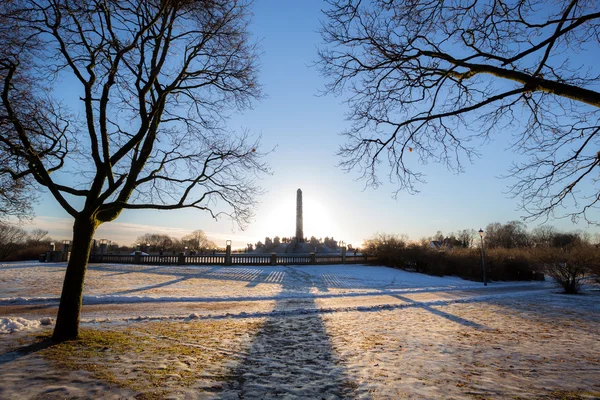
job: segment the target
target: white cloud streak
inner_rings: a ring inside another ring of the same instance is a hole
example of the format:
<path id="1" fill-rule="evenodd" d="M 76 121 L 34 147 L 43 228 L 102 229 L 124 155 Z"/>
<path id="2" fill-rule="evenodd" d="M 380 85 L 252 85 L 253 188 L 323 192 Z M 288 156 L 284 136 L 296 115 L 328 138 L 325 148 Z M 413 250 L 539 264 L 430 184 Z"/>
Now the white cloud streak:
<path id="1" fill-rule="evenodd" d="M 152 233 L 163 234 L 178 238 L 190 233 L 190 230 L 174 227 L 169 227 L 123 222 L 112 222 L 101 225 L 94 236 L 98 239 L 108 239 L 121 245 L 132 245 L 138 237 L 147 233 Z M 72 239 L 73 218 L 64 218 L 44 216 L 39 216 L 33 219 L 31 230 L 36 228 L 47 230 L 54 240 Z M 209 239 L 214 241 L 219 245 L 224 245 L 225 240 L 232 240 L 234 248 L 239 247 L 244 247 L 248 243 L 252 243 L 257 240 L 253 237 L 249 236 L 223 232 L 205 232 Z"/>

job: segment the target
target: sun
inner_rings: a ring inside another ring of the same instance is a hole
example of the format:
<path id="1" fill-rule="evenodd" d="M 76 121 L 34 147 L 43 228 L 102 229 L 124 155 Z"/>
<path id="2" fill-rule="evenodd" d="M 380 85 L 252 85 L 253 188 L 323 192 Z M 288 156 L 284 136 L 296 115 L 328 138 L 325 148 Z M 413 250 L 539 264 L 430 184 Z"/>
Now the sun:
<path id="1" fill-rule="evenodd" d="M 303 201 L 303 225 L 304 235 L 307 239 L 314 235 L 317 238 L 333 237 L 339 241 L 341 238 L 341 232 L 338 224 L 329 208 L 323 203 L 311 197 L 304 196 Z M 259 230 L 266 236 L 272 237 L 276 236 L 285 237 L 291 237 L 295 236 L 296 224 L 296 200 L 295 196 L 289 198 L 279 199 L 277 205 L 268 205 L 268 210 Z"/>
<path id="2" fill-rule="evenodd" d="M 339 225 L 335 219 L 333 213 L 323 204 L 313 199 L 306 199 L 303 204 L 304 224 L 304 236 L 308 238 L 312 236 L 319 238 L 323 238 L 327 236 L 335 238 L 339 240 L 341 236 Z"/>

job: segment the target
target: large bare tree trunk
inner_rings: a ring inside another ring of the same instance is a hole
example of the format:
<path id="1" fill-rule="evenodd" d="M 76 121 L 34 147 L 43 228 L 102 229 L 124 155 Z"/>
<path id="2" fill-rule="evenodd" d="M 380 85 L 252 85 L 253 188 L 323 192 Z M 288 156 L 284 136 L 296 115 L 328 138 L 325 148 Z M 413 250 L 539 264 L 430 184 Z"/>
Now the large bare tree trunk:
<path id="1" fill-rule="evenodd" d="M 124 7 L 120 1 L 90 0 L 85 3 L 49 0 L 0 1 L 0 162 L 0 176 L 25 184 L 30 180 L 44 187 L 74 220 L 72 252 L 65 277 L 53 340 L 62 341 L 77 338 L 85 276 L 92 237 L 99 224 L 113 221 L 126 209 L 169 210 L 191 208 L 210 213 L 215 218 L 226 215 L 243 227 L 252 220 L 256 199 L 262 192 L 254 180 L 257 172 L 268 172 L 268 167 L 259 160 L 265 155 L 258 151 L 259 141 L 252 142 L 248 134 L 231 134 L 225 123 L 231 111 L 245 109 L 262 96 L 257 73 L 258 48 L 247 29 L 250 19 L 251 0 L 171 1 L 131 1 L 131 7 Z M 54 81 L 64 74 L 72 79 L 80 89 L 66 94 Z M 78 102 L 85 111 L 76 117 L 63 110 L 62 102 Z M 65 174 L 84 174 L 69 184 L 59 178 Z M 90 157 L 84 163 L 79 158 L 82 153 Z"/>
<path id="2" fill-rule="evenodd" d="M 84 285 L 84 280 L 89 258 L 93 236 L 97 225 L 91 218 L 86 218 L 78 217 L 75 222 L 73 232 L 72 252 L 68 263 L 61 296 L 56 325 L 54 331 L 52 339 L 57 342 L 60 342 L 77 338 L 78 334 L 80 315 Z"/>

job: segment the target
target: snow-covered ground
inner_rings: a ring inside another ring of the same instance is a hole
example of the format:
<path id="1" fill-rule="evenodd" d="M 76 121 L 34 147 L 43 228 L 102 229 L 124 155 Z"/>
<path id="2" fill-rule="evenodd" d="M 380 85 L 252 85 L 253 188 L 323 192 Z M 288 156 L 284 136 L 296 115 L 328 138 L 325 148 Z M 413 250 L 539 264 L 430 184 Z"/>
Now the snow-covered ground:
<path id="1" fill-rule="evenodd" d="M 45 347 L 18 347 L 36 341 L 30 333 L 51 332 L 64 275 L 65 263 L 0 263 L 0 360 L 0 398 L 41 396 L 45 398 L 81 397 L 118 398 L 152 393 L 177 398 L 512 398 L 600 398 L 600 292 L 591 290 L 582 296 L 562 296 L 549 282 L 494 282 L 488 286 L 452 277 L 441 278 L 387 268 L 354 265 L 251 267 L 192 266 L 91 265 L 87 272 L 81 328 L 126 333 L 143 341 L 148 351 L 97 355 L 91 369 L 74 353 L 70 371 L 50 360 Z M 158 384 L 152 372 L 140 372 L 139 365 L 154 358 L 168 357 L 155 361 L 169 366 L 171 379 Z M 160 355 L 166 339 L 183 350 Z M 210 361 L 199 362 L 184 349 L 199 349 Z M 114 374 L 110 383 L 97 370 L 98 365 Z M 155 382 L 143 390 L 133 382 Z"/>

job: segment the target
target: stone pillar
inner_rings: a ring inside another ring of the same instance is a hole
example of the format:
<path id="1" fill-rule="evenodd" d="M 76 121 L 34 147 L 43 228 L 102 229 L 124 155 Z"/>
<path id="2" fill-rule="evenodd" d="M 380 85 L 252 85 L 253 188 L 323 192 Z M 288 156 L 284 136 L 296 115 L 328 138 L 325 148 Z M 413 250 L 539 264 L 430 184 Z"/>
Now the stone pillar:
<path id="1" fill-rule="evenodd" d="M 346 262 L 346 250 L 347 250 L 346 246 L 342 246 L 344 247 L 341 247 L 341 254 L 342 260 L 342 264 L 345 264 Z"/>
<path id="2" fill-rule="evenodd" d="M 108 251 L 108 241 L 105 239 L 100 239 L 99 252 L 102 255 L 106 255 Z"/>
<path id="3" fill-rule="evenodd" d="M 227 243 L 226 248 L 225 261 L 225 265 L 229 265 L 228 266 L 232 265 L 231 250 L 231 243 Z"/>
<path id="4" fill-rule="evenodd" d="M 51 252 L 51 261 L 54 262 L 60 262 L 62 261 L 63 253 L 62 251 L 55 251 Z"/>
<path id="5" fill-rule="evenodd" d="M 314 265 L 315 263 L 316 265 L 316 257 L 314 252 L 312 253 L 310 253 L 310 264 Z"/>
<path id="6" fill-rule="evenodd" d="M 275 266 L 276 264 L 277 266 L 277 257 L 276 253 L 271 253 L 271 265 Z"/>
<path id="7" fill-rule="evenodd" d="M 51 262 L 52 258 L 52 254 L 55 250 L 55 243 L 53 242 L 51 242 L 49 246 L 47 253 L 46 251 L 46 256 L 45 261 L 47 262 Z"/>
<path id="8" fill-rule="evenodd" d="M 62 260 L 63 262 L 68 261 L 69 257 L 70 247 L 70 241 L 63 241 L 62 256 Z"/>
<path id="9" fill-rule="evenodd" d="M 178 256 L 178 260 L 177 264 L 180 265 L 184 265 L 185 263 L 185 254 L 184 252 L 180 252 Z"/>
<path id="10" fill-rule="evenodd" d="M 135 251 L 134 256 L 134 263 L 137 264 L 141 264 L 141 251 Z"/>
<path id="11" fill-rule="evenodd" d="M 302 197 L 302 193 L 301 189 L 297 189 L 297 198 L 296 221 L 296 239 L 297 243 L 304 243 L 303 222 L 303 216 Z"/>

